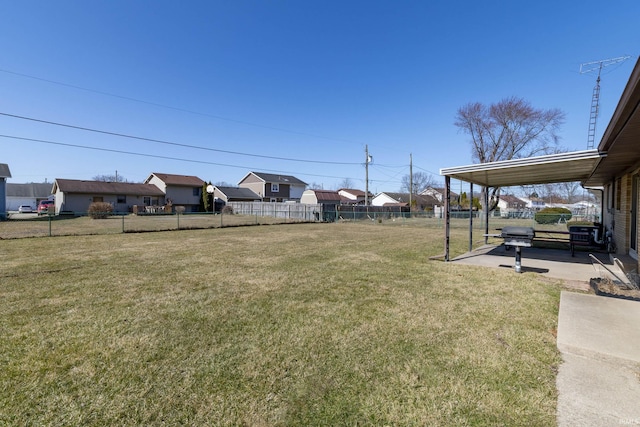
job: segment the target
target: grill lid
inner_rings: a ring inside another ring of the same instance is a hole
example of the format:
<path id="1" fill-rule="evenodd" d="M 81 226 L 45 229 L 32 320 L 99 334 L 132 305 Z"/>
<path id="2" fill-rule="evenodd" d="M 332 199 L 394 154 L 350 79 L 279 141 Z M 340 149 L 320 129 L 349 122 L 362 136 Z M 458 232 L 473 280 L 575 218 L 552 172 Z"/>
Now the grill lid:
<path id="1" fill-rule="evenodd" d="M 502 228 L 501 235 L 502 238 L 523 239 L 532 240 L 535 236 L 535 232 L 532 227 L 516 226 L 510 226 Z"/>

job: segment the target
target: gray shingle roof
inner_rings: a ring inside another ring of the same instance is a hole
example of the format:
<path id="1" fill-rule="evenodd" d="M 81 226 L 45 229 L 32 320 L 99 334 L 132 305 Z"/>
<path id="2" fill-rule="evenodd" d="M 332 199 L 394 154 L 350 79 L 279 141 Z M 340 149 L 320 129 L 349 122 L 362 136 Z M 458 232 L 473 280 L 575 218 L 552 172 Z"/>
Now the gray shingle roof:
<path id="1" fill-rule="evenodd" d="M 247 188 L 237 187 L 216 186 L 216 188 L 226 196 L 230 201 L 237 200 L 261 200 L 261 197 L 250 189 Z"/>
<path id="2" fill-rule="evenodd" d="M 164 192 L 153 184 L 146 184 L 113 182 L 93 181 L 62 179 L 56 179 L 54 186 L 63 192 L 70 193 L 93 194 L 127 195 L 148 196 L 164 196 Z"/>
<path id="3" fill-rule="evenodd" d="M 307 185 L 306 183 L 293 176 L 287 175 L 277 174 L 273 174 L 258 172 L 250 172 L 258 177 L 268 183 L 296 184 L 301 185 Z"/>
<path id="4" fill-rule="evenodd" d="M 8 164 L 0 163 L 0 177 L 3 178 L 11 178 L 11 175 Z"/>
<path id="5" fill-rule="evenodd" d="M 29 183 L 23 184 L 11 183 L 7 183 L 6 191 L 8 197 L 37 198 L 45 198 L 49 197 L 52 193 L 52 183 Z"/>

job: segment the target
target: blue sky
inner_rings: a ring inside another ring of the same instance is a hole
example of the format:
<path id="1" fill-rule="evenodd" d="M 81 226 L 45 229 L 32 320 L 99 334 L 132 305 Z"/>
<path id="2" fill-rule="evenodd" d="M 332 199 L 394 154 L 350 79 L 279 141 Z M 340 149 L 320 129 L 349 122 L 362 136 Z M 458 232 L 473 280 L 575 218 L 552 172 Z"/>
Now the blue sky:
<path id="1" fill-rule="evenodd" d="M 589 112 L 596 74 L 579 74 L 580 63 L 628 55 L 633 59 L 603 69 L 598 137 L 604 131 L 637 58 L 640 36 L 637 30 L 640 2 L 634 1 L 368 1 L 58 1 L 5 1 L 1 1 L 2 19 L 0 35 L 0 163 L 9 163 L 14 183 L 52 181 L 56 178 L 85 179 L 116 172 L 131 181 L 142 181 L 152 172 L 195 175 L 207 181 L 236 184 L 250 170 L 294 175 L 306 182 L 334 190 L 348 177 L 355 188 L 365 188 L 365 144 L 374 158 L 369 170 L 369 191 L 398 191 L 413 155 L 414 172 L 427 172 L 439 180 L 439 168 L 472 164 L 469 139 L 453 125 L 457 109 L 470 102 L 492 103 L 511 96 L 522 97 L 537 108 L 558 108 L 567 113 L 560 144 L 568 150 L 586 150 Z M 17 118 L 12 115 L 167 142 L 171 144 L 108 135 Z"/>

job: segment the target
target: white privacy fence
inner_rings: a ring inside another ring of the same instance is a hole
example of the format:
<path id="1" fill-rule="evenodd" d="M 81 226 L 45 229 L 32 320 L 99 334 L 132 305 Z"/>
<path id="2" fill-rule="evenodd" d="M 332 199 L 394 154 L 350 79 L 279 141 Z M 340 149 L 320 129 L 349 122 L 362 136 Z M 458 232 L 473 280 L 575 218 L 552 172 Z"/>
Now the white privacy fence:
<path id="1" fill-rule="evenodd" d="M 323 219 L 323 205 L 319 204 L 307 204 L 279 202 L 229 202 L 226 206 L 232 206 L 234 214 L 259 216 L 290 219 L 304 221 L 317 221 Z"/>

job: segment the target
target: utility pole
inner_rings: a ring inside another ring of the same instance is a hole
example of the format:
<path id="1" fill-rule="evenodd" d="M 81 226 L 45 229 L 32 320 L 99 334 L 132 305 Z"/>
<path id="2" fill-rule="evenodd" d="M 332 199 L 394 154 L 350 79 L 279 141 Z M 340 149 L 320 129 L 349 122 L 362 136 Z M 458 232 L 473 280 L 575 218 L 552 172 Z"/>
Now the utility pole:
<path id="1" fill-rule="evenodd" d="M 365 192 L 365 205 L 368 206 L 369 204 L 369 188 L 368 167 L 369 163 L 371 163 L 373 159 L 369 154 L 368 149 L 368 145 L 365 145 L 365 187 L 366 185 Z"/>

